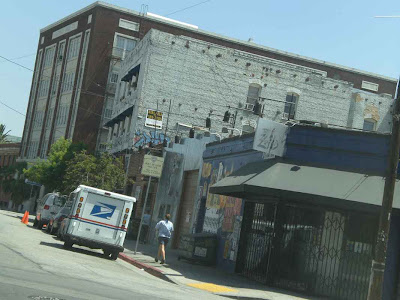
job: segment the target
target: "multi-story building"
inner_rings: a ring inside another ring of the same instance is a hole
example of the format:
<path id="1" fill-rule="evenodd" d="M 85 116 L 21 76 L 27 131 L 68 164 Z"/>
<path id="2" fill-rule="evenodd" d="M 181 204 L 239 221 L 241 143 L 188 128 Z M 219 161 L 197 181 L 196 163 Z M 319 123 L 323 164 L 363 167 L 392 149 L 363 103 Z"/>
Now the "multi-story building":
<path id="1" fill-rule="evenodd" d="M 152 28 L 178 36 L 186 36 L 214 46 L 210 51 L 206 47 L 204 57 L 218 51 L 219 47 L 247 55 L 253 55 L 254 59 L 260 63 L 267 58 L 278 63 L 290 65 L 293 71 L 300 68 L 310 75 L 309 84 L 314 77 L 313 70 L 317 70 L 326 83 L 332 84 L 331 79 L 347 82 L 355 88 L 363 90 L 368 95 L 386 94 L 393 95 L 396 83 L 393 79 L 288 53 L 262 46 L 249 42 L 245 42 L 201 30 L 196 26 L 176 21 L 145 12 L 138 12 L 101 2 L 96 2 L 42 29 L 40 34 L 34 73 L 24 130 L 20 157 L 24 160 L 32 160 L 45 157 L 52 143 L 62 136 L 77 141 L 84 141 L 91 151 L 106 149 L 108 129 L 103 126 L 110 120 L 113 109 L 114 95 L 121 62 L 127 55 L 146 34 Z M 214 74 L 219 90 L 225 89 L 224 77 L 219 76 L 225 69 L 210 69 Z M 287 75 L 278 73 L 280 66 L 264 74 L 283 77 Z M 163 84 L 164 79 L 172 78 L 165 72 L 154 85 Z M 182 73 L 179 78 L 190 81 L 190 76 Z M 219 61 L 223 58 L 216 53 L 212 60 Z M 224 98 L 232 97 L 226 92 L 220 95 Z M 259 88 L 255 87 L 250 93 L 258 93 Z M 246 57 L 239 57 L 234 58 L 244 62 Z M 190 54 L 195 43 L 187 48 Z M 247 69 L 252 70 L 254 66 L 248 65 Z M 169 64 L 177 62 L 170 58 Z M 340 84 L 336 89 L 341 91 Z M 177 48 L 171 44 L 171 49 Z"/>
<path id="2" fill-rule="evenodd" d="M 127 56 L 122 65 L 115 99 L 112 119 L 106 124 L 110 127 L 109 142 L 113 153 L 119 152 L 151 142 L 157 144 L 187 136 L 192 130 L 209 131 L 221 135 L 237 134 L 254 131 L 259 117 L 276 121 L 303 120 L 325 124 L 330 126 L 382 132 L 389 132 L 391 127 L 391 110 L 396 80 L 377 75 L 310 59 L 301 58 L 295 63 L 288 59 L 282 60 L 248 52 L 251 44 L 247 44 L 248 49 L 238 49 L 217 44 L 183 35 L 176 35 L 152 29 Z"/>
<path id="3" fill-rule="evenodd" d="M 52 143 L 62 136 L 77 141 L 82 141 L 86 143 L 91 151 L 104 148 L 102 134 L 107 137 L 108 130 L 103 130 L 102 125 L 111 117 L 112 105 L 120 61 L 124 59 L 127 53 L 134 48 L 138 40 L 152 27 L 165 27 L 167 31 L 176 28 L 185 28 L 182 24 L 169 22 L 168 27 L 162 19 L 101 2 L 96 2 L 40 30 L 40 34 L 33 78 L 23 136 L 22 147 L 20 155 L 23 160 L 34 160 L 38 158 L 45 158 Z"/>

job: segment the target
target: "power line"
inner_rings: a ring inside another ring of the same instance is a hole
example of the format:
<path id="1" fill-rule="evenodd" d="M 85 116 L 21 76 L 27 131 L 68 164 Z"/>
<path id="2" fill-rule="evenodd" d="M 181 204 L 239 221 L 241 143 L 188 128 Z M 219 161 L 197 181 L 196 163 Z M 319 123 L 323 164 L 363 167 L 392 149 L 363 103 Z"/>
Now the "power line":
<path id="1" fill-rule="evenodd" d="M 24 58 L 30 57 L 36 55 L 36 51 L 35 53 L 33 53 L 17 57 L 13 58 L 8 59 L 12 61 L 18 60 Z"/>
<path id="2" fill-rule="evenodd" d="M 200 5 L 211 1 L 212 0 L 205 0 L 207 1 L 203 1 L 193 5 L 186 7 L 170 13 L 169 13 L 164 16 L 169 16 L 173 14 L 177 14 L 176 13 L 184 11 L 189 9 Z"/>
<path id="3" fill-rule="evenodd" d="M 11 63 L 19 66 L 32 72 L 34 72 L 34 70 L 18 63 L 13 61 L 14 60 L 12 60 L 0 55 L 0 59 L 1 58 Z"/>
<path id="4" fill-rule="evenodd" d="M 36 55 L 36 53 L 37 52 L 33 53 L 17 57 L 15 58 L 10 59 L 12 60 L 16 60 L 24 58 L 29 57 Z"/>
<path id="5" fill-rule="evenodd" d="M 4 103 L 5 102 L 0 101 L 0 103 L 7 107 L 8 108 L 21 115 L 25 117 L 26 115 L 11 107 Z"/>

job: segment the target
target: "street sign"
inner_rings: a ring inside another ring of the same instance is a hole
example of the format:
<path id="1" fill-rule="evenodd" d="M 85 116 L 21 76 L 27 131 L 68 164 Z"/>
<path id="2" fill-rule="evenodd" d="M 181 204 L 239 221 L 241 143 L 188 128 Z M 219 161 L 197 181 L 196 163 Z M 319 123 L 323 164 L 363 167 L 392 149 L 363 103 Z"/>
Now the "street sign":
<path id="1" fill-rule="evenodd" d="M 144 175 L 160 178 L 161 176 L 163 166 L 164 158 L 150 155 L 145 155 L 141 172 Z"/>
<path id="2" fill-rule="evenodd" d="M 162 129 L 163 115 L 164 114 L 160 111 L 153 110 L 149 109 L 147 109 L 146 119 L 145 122 L 145 126 L 148 127 L 159 129 Z"/>
<path id="3" fill-rule="evenodd" d="M 30 181 L 27 179 L 25 179 L 25 183 L 29 185 L 37 186 L 41 187 L 42 185 L 42 184 Z"/>
<path id="4" fill-rule="evenodd" d="M 255 150 L 262 152 L 271 157 L 276 156 L 282 157 L 284 155 L 286 143 L 286 139 L 288 128 L 286 125 L 269 120 L 259 118 L 256 129 L 255 134 L 253 148 Z"/>

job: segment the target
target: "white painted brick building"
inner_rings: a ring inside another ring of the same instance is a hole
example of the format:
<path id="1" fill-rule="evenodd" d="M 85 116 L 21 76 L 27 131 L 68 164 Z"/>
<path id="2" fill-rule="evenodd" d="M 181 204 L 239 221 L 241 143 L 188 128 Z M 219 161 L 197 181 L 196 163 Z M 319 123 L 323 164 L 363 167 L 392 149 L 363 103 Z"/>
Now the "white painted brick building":
<path id="1" fill-rule="evenodd" d="M 190 127 L 194 127 L 195 131 L 201 132 L 206 125 L 206 118 L 211 117 L 211 132 L 227 137 L 230 133 L 237 134 L 241 130 L 250 131 L 259 116 L 252 111 L 253 106 L 257 100 L 261 107 L 260 114 L 263 118 L 284 122 L 287 118 L 325 123 L 334 126 L 373 130 L 384 132 L 390 131 L 392 95 L 386 94 L 377 94 L 378 87 L 372 82 L 363 81 L 363 90 L 354 88 L 353 83 L 339 80 L 328 77 L 326 71 L 289 63 L 213 44 L 187 37 L 170 34 L 152 29 L 135 47 L 123 62 L 119 76 L 112 117 L 109 123 L 109 148 L 113 153 L 143 145 L 147 142 L 162 143 L 166 135 L 171 141 L 176 136 L 187 137 Z M 145 126 L 147 109 L 157 110 L 163 113 L 162 130 Z M 227 111 L 236 116 L 235 129 L 223 134 L 221 128 L 233 126 L 223 121 L 223 116 Z M 354 71 L 362 76 L 363 71 Z M 372 74 L 365 72 L 370 78 Z"/>

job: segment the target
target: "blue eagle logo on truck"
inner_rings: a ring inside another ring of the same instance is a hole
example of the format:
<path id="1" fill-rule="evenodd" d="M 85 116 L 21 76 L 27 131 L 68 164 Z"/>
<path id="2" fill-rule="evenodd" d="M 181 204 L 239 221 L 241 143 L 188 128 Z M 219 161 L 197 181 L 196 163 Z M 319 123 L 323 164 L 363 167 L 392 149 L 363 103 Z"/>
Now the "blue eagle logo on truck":
<path id="1" fill-rule="evenodd" d="M 90 215 L 105 219 L 110 220 L 116 208 L 116 206 L 99 202 L 93 207 L 93 208 L 90 214 Z"/>

